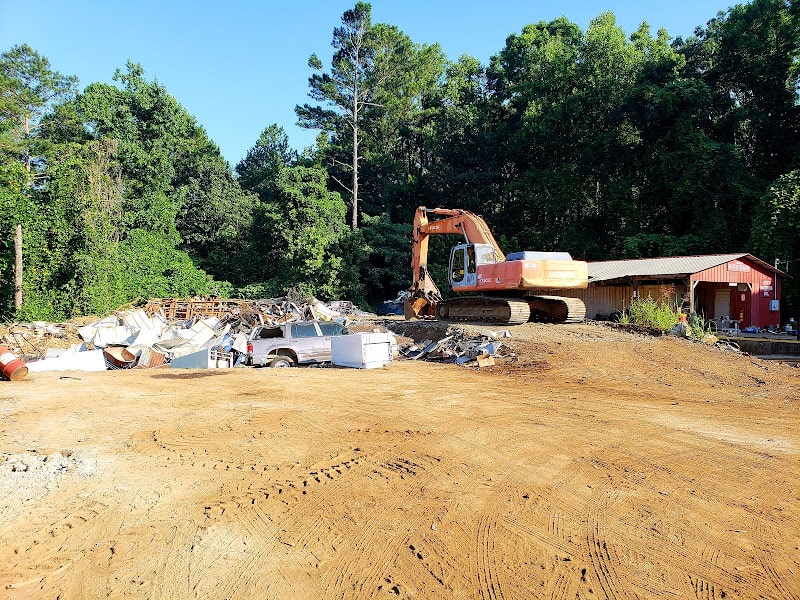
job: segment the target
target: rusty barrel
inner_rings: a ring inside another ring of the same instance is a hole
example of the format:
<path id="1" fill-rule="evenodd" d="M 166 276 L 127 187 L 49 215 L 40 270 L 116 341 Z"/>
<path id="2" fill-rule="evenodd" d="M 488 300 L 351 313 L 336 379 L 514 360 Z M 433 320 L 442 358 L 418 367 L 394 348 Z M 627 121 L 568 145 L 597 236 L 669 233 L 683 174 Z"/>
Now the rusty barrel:
<path id="1" fill-rule="evenodd" d="M 16 381 L 25 377 L 28 373 L 28 369 L 22 360 L 12 353 L 9 349 L 4 346 L 0 345 L 0 373 L 3 379 L 11 381 Z"/>

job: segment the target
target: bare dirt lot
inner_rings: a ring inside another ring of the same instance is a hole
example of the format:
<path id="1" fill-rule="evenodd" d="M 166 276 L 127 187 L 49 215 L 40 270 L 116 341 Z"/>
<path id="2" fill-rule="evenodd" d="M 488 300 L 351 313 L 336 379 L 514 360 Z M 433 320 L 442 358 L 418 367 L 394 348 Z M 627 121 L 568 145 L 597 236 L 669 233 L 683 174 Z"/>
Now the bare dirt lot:
<path id="1" fill-rule="evenodd" d="M 377 371 L 324 368 L 181 371 L 173 369 L 31 374 L 19 383 L 0 382 L 0 596 L 6 598 L 461 598 L 465 599 L 594 598 L 800 599 L 800 369 L 674 338 L 634 335 L 595 325 L 553 326 L 529 324 L 512 328 L 515 359 L 502 359 L 490 371 L 401 359 Z"/>

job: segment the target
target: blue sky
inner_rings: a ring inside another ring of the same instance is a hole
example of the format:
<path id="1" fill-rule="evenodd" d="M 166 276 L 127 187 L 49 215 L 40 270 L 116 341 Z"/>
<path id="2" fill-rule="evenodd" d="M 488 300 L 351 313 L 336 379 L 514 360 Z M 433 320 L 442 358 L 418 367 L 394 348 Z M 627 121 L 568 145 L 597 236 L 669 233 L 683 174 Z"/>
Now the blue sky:
<path id="1" fill-rule="evenodd" d="M 308 102 L 308 57 L 315 52 L 328 69 L 332 52 L 331 43 L 333 29 L 341 24 L 341 15 L 355 5 L 355 0 L 256 1 L 150 0 L 38 0 L 0 0 L 0 52 L 25 42 L 48 59 L 55 70 L 80 77 L 80 89 L 93 82 L 111 83 L 114 72 L 129 60 L 142 64 L 147 80 L 156 79 L 198 120 L 232 166 L 245 156 L 265 127 L 273 123 L 283 126 L 296 149 L 312 144 L 316 133 L 296 127 L 295 105 Z M 520 32 L 524 25 L 565 16 L 585 30 L 593 18 L 609 9 L 616 15 L 618 23 L 628 35 L 646 20 L 654 34 L 662 26 L 674 37 L 685 37 L 736 2 L 721 0 L 603 0 L 563 0 L 559 3 L 534 0 L 372 0 L 372 20 L 396 26 L 416 43 L 439 43 L 450 60 L 467 53 L 487 65 L 489 58 L 503 48 L 507 35 Z"/>

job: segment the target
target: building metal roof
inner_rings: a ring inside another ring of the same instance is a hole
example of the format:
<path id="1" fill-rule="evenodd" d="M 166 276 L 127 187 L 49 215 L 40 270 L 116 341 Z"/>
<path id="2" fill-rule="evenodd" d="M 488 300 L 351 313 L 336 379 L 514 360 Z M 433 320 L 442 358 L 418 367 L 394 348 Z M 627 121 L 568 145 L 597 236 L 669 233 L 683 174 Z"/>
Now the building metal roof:
<path id="1" fill-rule="evenodd" d="M 744 253 L 726 254 L 687 256 L 640 259 L 594 262 L 588 262 L 589 282 L 591 283 L 640 277 L 648 277 L 670 279 L 684 279 L 695 273 L 721 265 L 731 261 L 745 258 L 780 275 L 785 275 L 781 271 L 750 254 Z"/>

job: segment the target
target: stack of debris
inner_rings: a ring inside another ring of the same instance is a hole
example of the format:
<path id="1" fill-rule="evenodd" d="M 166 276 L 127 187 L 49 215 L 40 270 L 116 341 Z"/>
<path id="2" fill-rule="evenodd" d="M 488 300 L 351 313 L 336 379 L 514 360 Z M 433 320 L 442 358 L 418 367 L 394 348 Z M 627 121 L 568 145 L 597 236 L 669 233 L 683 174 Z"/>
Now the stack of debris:
<path id="1" fill-rule="evenodd" d="M 294 300 L 287 297 L 252 300 L 225 300 L 217 298 L 175 299 L 151 299 L 142 309 L 149 315 L 159 315 L 171 322 L 202 318 L 217 317 L 221 322 L 234 324 L 249 329 L 259 325 L 275 325 L 297 320 L 325 320 L 340 319 L 346 314 L 358 312 L 350 302 L 338 301 L 326 304 L 312 297 L 299 300 Z"/>
<path id="2" fill-rule="evenodd" d="M 244 333 L 232 333 L 230 324 L 225 324 L 217 317 L 202 318 L 198 316 L 182 322 L 171 322 L 162 315 L 148 315 L 143 309 L 120 311 L 89 325 L 77 328 L 82 342 L 65 349 L 47 348 L 43 359 L 27 361 L 30 372 L 58 370 L 102 371 L 108 369 L 145 368 L 162 366 L 171 363 L 176 366 L 230 367 L 234 365 L 234 347 L 240 355 L 246 352 L 247 339 Z"/>
<path id="3" fill-rule="evenodd" d="M 194 299 L 151 300 L 142 307 L 121 309 L 109 316 L 84 326 L 68 324 L 55 325 L 42 322 L 11 326 L 3 337 L 24 354 L 29 372 L 65 370 L 98 371 L 110 369 L 148 368 L 168 365 L 174 368 L 228 368 L 245 363 L 249 333 L 256 325 L 277 324 L 304 319 L 348 321 L 344 314 L 313 298 L 297 303 L 284 298 L 266 299 L 255 301 L 208 299 Z M 55 338 L 68 338 L 68 329 L 74 340 L 76 334 L 80 341 L 66 347 L 54 347 L 45 340 Z"/>
<path id="4" fill-rule="evenodd" d="M 400 353 L 407 358 L 414 360 L 420 359 L 457 364 L 463 366 L 476 366 L 483 368 L 494 366 L 496 356 L 511 356 L 510 349 L 500 341 L 504 338 L 510 338 L 511 334 L 509 330 L 495 331 L 486 330 L 477 335 L 470 335 L 462 330 L 455 330 L 447 336 L 436 341 L 430 340 L 424 341 L 420 344 L 413 344 L 403 349 Z"/>

